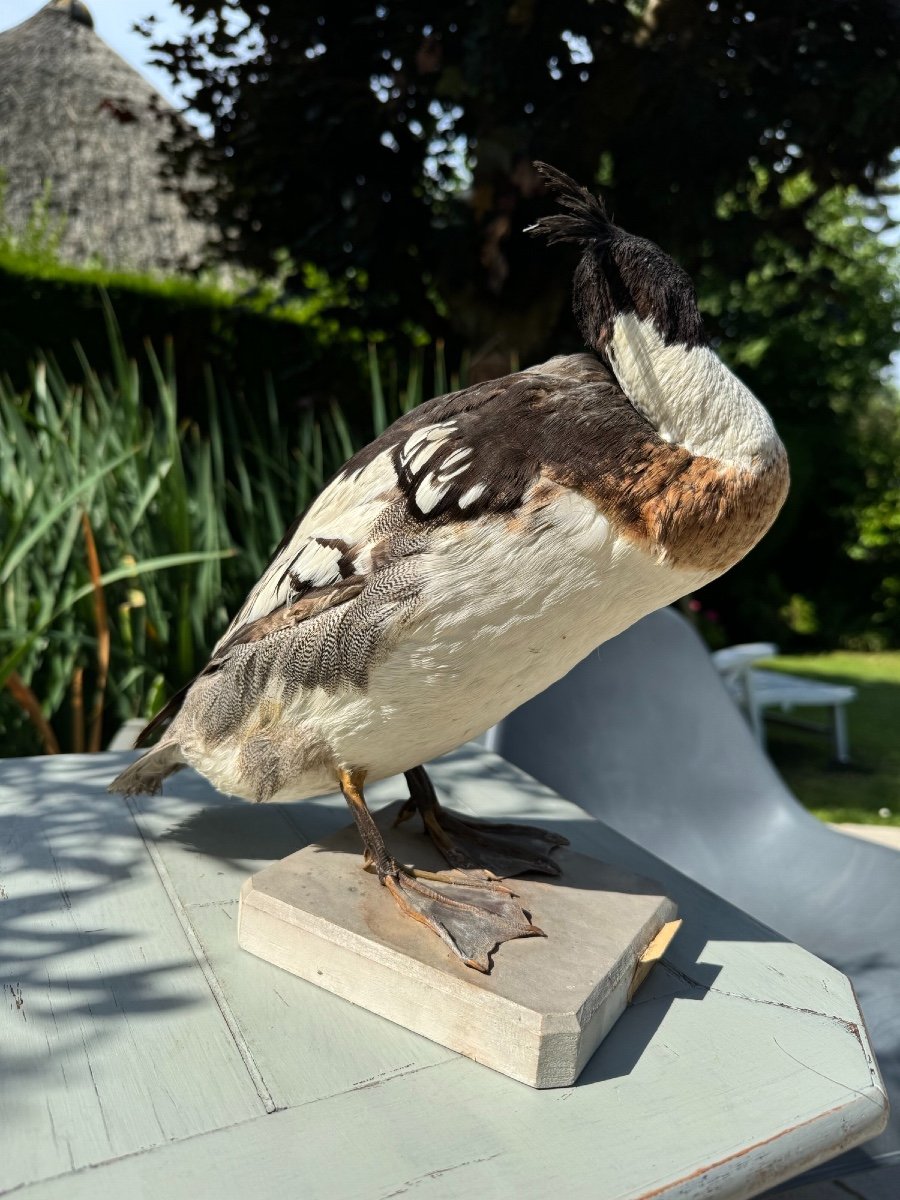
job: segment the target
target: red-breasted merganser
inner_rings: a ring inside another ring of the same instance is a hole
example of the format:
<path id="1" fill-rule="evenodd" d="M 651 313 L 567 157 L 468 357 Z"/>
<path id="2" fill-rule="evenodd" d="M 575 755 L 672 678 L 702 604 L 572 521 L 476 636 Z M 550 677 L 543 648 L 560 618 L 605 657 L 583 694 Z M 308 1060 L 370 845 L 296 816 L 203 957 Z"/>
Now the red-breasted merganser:
<path id="1" fill-rule="evenodd" d="M 221 790 L 257 802 L 303 799 L 340 787 L 355 817 L 370 865 L 404 911 L 432 928 L 466 964 L 486 971 L 492 949 L 507 939 L 540 933 L 499 878 L 533 870 L 558 872 L 550 853 L 563 839 L 537 829 L 464 821 L 440 807 L 422 764 L 474 737 L 560 677 L 589 652 L 645 615 L 710 582 L 743 557 L 770 527 L 787 493 L 786 453 L 765 408 L 717 357 L 708 342 L 689 276 L 655 245 L 612 224 L 599 200 L 553 167 L 535 164 L 563 210 L 531 227 L 550 241 L 576 241 L 584 249 L 574 280 L 574 313 L 590 352 L 567 356 L 427 402 L 402 417 L 347 463 L 285 537 L 200 675 L 150 722 L 138 745 L 170 721 L 160 741 L 110 785 L 122 793 L 156 792 L 167 775 L 189 764 Z M 363 784 L 402 772 L 433 840 L 454 869 L 437 877 L 402 867 L 391 857 L 365 804 Z"/>

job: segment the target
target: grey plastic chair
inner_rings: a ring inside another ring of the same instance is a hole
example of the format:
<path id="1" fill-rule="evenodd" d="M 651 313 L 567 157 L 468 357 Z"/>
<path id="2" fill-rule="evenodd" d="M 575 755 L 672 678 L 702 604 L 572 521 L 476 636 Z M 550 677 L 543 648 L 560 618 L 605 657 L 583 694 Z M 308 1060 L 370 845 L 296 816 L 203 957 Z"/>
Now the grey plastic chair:
<path id="1" fill-rule="evenodd" d="M 893 1105 L 893 1120 L 884 1133 L 865 1146 L 840 1157 L 795 1183 L 900 1162 L 900 856 L 895 851 L 835 832 L 806 812 L 789 792 L 728 695 L 701 640 L 681 616 L 671 609 L 653 614 L 596 651 L 559 682 L 509 716 L 489 737 L 491 748 L 662 859 L 847 974 L 854 983 Z"/>

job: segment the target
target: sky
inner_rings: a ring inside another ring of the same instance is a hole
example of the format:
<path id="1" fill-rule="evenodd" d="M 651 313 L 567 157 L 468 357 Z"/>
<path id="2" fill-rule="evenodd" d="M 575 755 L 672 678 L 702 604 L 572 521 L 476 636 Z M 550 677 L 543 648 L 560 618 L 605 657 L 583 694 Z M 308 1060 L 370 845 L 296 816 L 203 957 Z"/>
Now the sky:
<path id="1" fill-rule="evenodd" d="M 136 21 L 151 15 L 158 18 L 158 34 L 171 36 L 180 33 L 189 27 L 189 23 L 174 5 L 163 0 L 85 0 L 93 17 L 95 28 L 103 40 L 140 72 L 176 107 L 182 107 L 182 102 L 173 88 L 169 76 L 163 71 L 148 65 L 149 54 L 147 41 L 132 29 Z M 46 0 L 0 0 L 0 31 L 21 23 L 43 7 Z"/>

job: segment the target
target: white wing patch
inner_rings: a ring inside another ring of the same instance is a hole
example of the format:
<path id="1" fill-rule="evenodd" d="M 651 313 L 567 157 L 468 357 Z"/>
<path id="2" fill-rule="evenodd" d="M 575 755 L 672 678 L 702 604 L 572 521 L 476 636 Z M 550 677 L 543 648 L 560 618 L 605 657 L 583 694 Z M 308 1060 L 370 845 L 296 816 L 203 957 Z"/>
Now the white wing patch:
<path id="1" fill-rule="evenodd" d="M 418 485 L 415 494 L 416 503 L 420 511 L 426 515 L 432 511 L 446 493 L 446 486 L 436 486 L 434 482 L 434 475 L 432 474 Z"/>
<path id="2" fill-rule="evenodd" d="M 465 445 L 453 447 L 446 444 L 459 436 L 457 421 L 448 421 L 429 425 L 417 430 L 400 446 L 396 461 L 401 483 L 408 487 L 417 509 L 422 516 L 427 516 L 440 507 L 446 507 L 453 481 L 475 466 L 474 447 Z M 467 487 L 464 479 L 453 488 L 458 493 L 462 488 L 466 503 L 454 502 L 461 508 L 471 505 L 488 491 L 487 484 L 479 482 Z"/>
<path id="3" fill-rule="evenodd" d="M 305 543 L 293 560 L 285 568 L 286 575 L 292 575 L 314 587 L 328 585 L 340 581 L 341 575 L 338 565 L 341 557 L 341 550 L 336 546 L 323 544 L 313 538 Z"/>
<path id="4" fill-rule="evenodd" d="M 450 482 L 469 467 L 473 452 L 470 447 L 462 447 L 450 453 L 436 469 L 429 472 L 418 483 L 415 493 L 416 504 L 422 513 L 426 515 L 444 498 L 449 489 Z M 411 472 L 415 470 L 415 461 L 409 465 Z M 486 490 L 484 485 L 480 485 L 482 491 Z"/>
<path id="5" fill-rule="evenodd" d="M 393 463 L 391 450 L 384 450 L 365 466 L 351 472 L 341 472 L 313 503 L 299 527 L 294 542 L 295 552 L 303 538 L 316 534 L 329 534 L 352 543 L 360 540 L 397 485 L 397 473 Z"/>
<path id="6" fill-rule="evenodd" d="M 484 493 L 487 489 L 485 483 L 476 483 L 460 496 L 458 503 L 460 509 L 464 509 L 477 501 Z"/>
<path id="7" fill-rule="evenodd" d="M 442 474 L 449 478 L 446 473 L 449 469 L 466 460 L 471 456 L 472 452 L 471 447 L 463 447 L 454 451 L 444 460 L 441 470 Z M 461 473 L 458 469 L 454 474 Z M 464 468 L 460 467 L 460 470 Z"/>
<path id="8" fill-rule="evenodd" d="M 242 608 L 219 643 L 224 642 L 239 625 L 247 624 L 281 607 L 291 605 L 297 597 L 311 587 L 329 586 L 338 583 L 342 576 L 338 565 L 342 554 L 338 547 L 325 545 L 306 534 L 297 550 L 295 538 L 270 566 L 250 592 Z"/>
<path id="9" fill-rule="evenodd" d="M 412 472 L 419 471 L 444 442 L 454 434 L 456 427 L 453 421 L 424 426 L 412 433 L 400 450 L 401 464 Z"/>

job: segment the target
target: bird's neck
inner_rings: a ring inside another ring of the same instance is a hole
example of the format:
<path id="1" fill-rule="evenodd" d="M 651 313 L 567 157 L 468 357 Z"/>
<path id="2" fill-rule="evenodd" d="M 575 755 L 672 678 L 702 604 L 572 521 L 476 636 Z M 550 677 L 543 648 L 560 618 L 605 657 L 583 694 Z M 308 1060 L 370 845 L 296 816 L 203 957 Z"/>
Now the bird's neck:
<path id="1" fill-rule="evenodd" d="M 769 414 L 750 390 L 726 367 L 707 344 L 688 347 L 676 341 L 667 344 L 652 319 L 640 319 L 635 312 L 617 313 L 611 334 L 604 349 L 617 380 L 632 404 L 652 425 L 664 440 L 683 447 L 694 455 L 716 459 L 724 466 L 746 468 L 766 466 L 783 450 Z"/>

